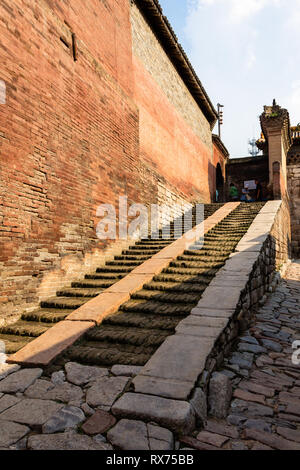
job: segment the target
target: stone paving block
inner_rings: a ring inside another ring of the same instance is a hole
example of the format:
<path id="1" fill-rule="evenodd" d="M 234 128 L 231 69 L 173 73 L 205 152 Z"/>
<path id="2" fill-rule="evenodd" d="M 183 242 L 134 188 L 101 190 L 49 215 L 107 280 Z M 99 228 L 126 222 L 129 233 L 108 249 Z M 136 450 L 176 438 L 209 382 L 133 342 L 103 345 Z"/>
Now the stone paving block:
<path id="1" fill-rule="evenodd" d="M 258 441 L 271 447 L 278 450 L 300 450 L 300 444 L 283 438 L 278 436 L 274 434 L 267 433 L 253 429 L 245 429 L 245 437 L 248 439 L 252 439 Z"/>
<path id="2" fill-rule="evenodd" d="M 76 363 L 70 362 L 65 365 L 65 369 L 67 376 L 67 380 L 72 383 L 79 386 L 84 385 L 101 377 L 108 376 L 108 369 L 94 366 L 86 366 Z"/>
<path id="3" fill-rule="evenodd" d="M 189 325 L 183 325 L 179 324 L 176 328 L 176 333 L 181 335 L 194 336 L 205 338 L 214 338 L 216 341 L 218 337 L 219 337 L 223 330 L 223 328 L 214 328 L 199 326 L 193 325 L 187 326 Z"/>
<path id="4" fill-rule="evenodd" d="M 141 374 L 158 378 L 177 380 L 185 382 L 195 382 L 200 374 L 203 370 L 207 357 L 211 351 L 214 343 L 214 339 L 205 339 L 191 336 L 175 335 L 167 338 L 166 340 L 142 369 Z"/>
<path id="5" fill-rule="evenodd" d="M 217 307 L 215 308 L 200 307 L 196 307 L 191 311 L 191 315 L 201 317 L 203 317 L 207 319 L 209 318 L 226 319 L 227 321 L 234 315 L 235 311 L 236 310 L 230 309 L 226 309 L 222 310 Z"/>
<path id="6" fill-rule="evenodd" d="M 208 398 L 209 408 L 210 414 L 215 417 L 221 419 L 226 417 L 230 403 L 232 395 L 232 387 L 230 379 L 225 375 L 218 373 L 214 373 L 210 381 L 209 386 L 209 394 Z"/>
<path id="7" fill-rule="evenodd" d="M 136 366 L 118 365 L 114 365 L 111 370 L 111 373 L 116 376 L 122 376 L 133 377 L 137 375 L 141 372 L 142 368 L 142 366 Z"/>
<path id="8" fill-rule="evenodd" d="M 95 435 L 102 434 L 106 432 L 115 425 L 116 421 L 115 417 L 111 415 L 111 414 L 101 410 L 97 410 L 83 425 L 82 428 L 83 432 L 89 435 Z"/>
<path id="9" fill-rule="evenodd" d="M 187 433 L 193 430 L 195 426 L 195 417 L 194 412 L 190 404 L 183 401 L 171 400 L 164 398 L 141 394 L 135 393 L 126 393 L 114 404 L 112 411 L 115 416 L 122 418 L 137 419 L 147 421 L 147 422 L 152 421 L 179 433 Z"/>
<path id="10" fill-rule="evenodd" d="M 215 433 L 211 433 L 207 431 L 201 431 L 197 436 L 197 440 L 220 448 L 230 439 L 228 437 L 219 435 Z"/>
<path id="11" fill-rule="evenodd" d="M 14 444 L 28 434 L 30 430 L 28 427 L 15 423 L 7 421 L 0 421 L 0 448 L 2 447 L 7 448 L 12 445 Z"/>
<path id="12" fill-rule="evenodd" d="M 101 324 L 103 320 L 108 316 L 116 312 L 121 305 L 130 299 L 130 292 L 121 292 L 119 293 L 105 291 L 99 295 L 86 303 L 67 316 L 66 320 L 76 322 L 74 321 L 87 322 L 96 322 L 97 324 Z"/>
<path id="13" fill-rule="evenodd" d="M 86 400 L 88 404 L 93 407 L 104 407 L 109 409 L 115 401 L 123 392 L 128 383 L 130 379 L 127 377 L 104 377 L 96 380 L 93 384 L 87 391 Z"/>
<path id="14" fill-rule="evenodd" d="M 174 437 L 172 433 L 167 429 L 151 424 L 147 424 L 149 443 L 150 450 L 155 451 L 166 451 L 174 449 Z"/>
<path id="15" fill-rule="evenodd" d="M 10 364 L 4 363 L 6 364 L 0 364 L 0 381 L 7 377 L 9 375 L 13 373 L 18 371 L 20 368 L 20 366 L 16 364 Z"/>
<path id="16" fill-rule="evenodd" d="M 67 382 L 60 385 L 55 385 L 50 382 L 53 386 L 47 390 L 42 388 L 40 383 L 38 384 L 34 384 L 31 388 L 26 391 L 26 396 L 33 398 L 38 398 L 44 400 L 52 400 L 60 402 L 72 404 L 75 403 L 80 405 L 83 397 L 83 392 L 81 388 Z"/>
<path id="17" fill-rule="evenodd" d="M 24 399 L 19 403 L 0 414 L 0 421 L 11 421 L 32 426 L 41 426 L 60 410 L 64 406 L 61 404 L 59 404 L 53 401 L 46 400 L 32 399 Z"/>
<path id="18" fill-rule="evenodd" d="M 16 397 L 12 395 L 3 395 L 0 399 L 0 413 L 10 408 L 21 401 L 21 398 Z"/>
<path id="19" fill-rule="evenodd" d="M 53 389 L 55 388 L 55 384 L 54 384 L 50 381 L 43 379 L 37 379 L 34 384 L 29 387 L 28 388 L 25 392 L 25 397 L 32 398 L 39 398 L 43 399 L 45 395 L 48 391 Z"/>
<path id="20" fill-rule="evenodd" d="M 226 262 L 224 268 L 224 272 L 229 272 L 240 273 L 249 275 L 251 273 L 254 264 L 257 259 L 257 255 L 254 253 L 236 253 L 234 257 L 229 258 Z M 249 255 L 254 255 L 250 258 Z"/>
<path id="21" fill-rule="evenodd" d="M 241 289 L 239 286 L 230 288 L 230 294 L 227 287 L 219 287 L 213 286 L 215 287 L 208 287 L 205 291 L 202 297 L 197 306 L 197 308 L 214 308 L 225 310 L 235 309 L 239 301 L 241 293 Z"/>
<path id="22" fill-rule="evenodd" d="M 178 325 L 189 326 L 194 326 L 210 328 L 220 328 L 224 329 L 228 324 L 228 319 L 225 318 L 207 317 L 195 315 L 190 314 L 190 315 L 180 322 Z"/>
<path id="23" fill-rule="evenodd" d="M 189 446 L 189 448 L 192 447 L 192 449 L 200 450 L 201 451 L 220 450 L 220 448 L 216 446 L 202 442 L 192 437 L 188 436 L 184 436 L 180 438 L 180 442 L 185 444 Z"/>
<path id="24" fill-rule="evenodd" d="M 133 381 L 134 388 L 136 392 L 141 393 L 154 395 L 169 398 L 181 400 L 187 400 L 191 392 L 194 387 L 194 382 L 186 382 L 175 380 L 169 379 L 165 379 L 148 376 L 138 375 Z"/>
<path id="25" fill-rule="evenodd" d="M 208 420 L 204 429 L 212 433 L 216 433 L 220 435 L 226 436 L 231 438 L 236 439 L 239 437 L 239 433 L 237 428 L 233 426 L 230 426 L 223 422 L 214 421 L 212 420 Z"/>
<path id="26" fill-rule="evenodd" d="M 10 375 L 4 379 L 0 383 L 0 392 L 9 393 L 23 392 L 32 384 L 42 375 L 42 369 L 22 369 Z"/>
<path id="27" fill-rule="evenodd" d="M 48 331 L 32 341 L 19 351 L 8 358 L 6 362 L 13 363 L 17 363 L 32 366 L 46 366 L 57 356 L 70 346 L 90 329 L 95 326 L 93 322 L 62 321 L 53 326 Z"/>
<path id="28" fill-rule="evenodd" d="M 146 423 L 141 421 L 122 419 L 117 424 L 114 428 L 109 431 L 107 436 L 108 440 L 112 445 L 118 449 L 123 450 L 150 450 L 147 427 Z"/>
<path id="29" fill-rule="evenodd" d="M 45 435 L 38 435 L 30 436 L 28 440 L 28 448 L 31 450 L 53 450 L 57 451 L 64 450 L 72 450 L 76 451 L 81 450 L 95 451 L 104 450 L 112 450 L 111 446 L 104 442 L 97 442 L 91 437 L 78 434 L 68 433 L 59 433 L 61 434 Z"/>
<path id="30" fill-rule="evenodd" d="M 190 403 L 195 413 L 197 419 L 197 423 L 199 423 L 203 426 L 205 425 L 207 417 L 207 397 L 203 390 L 200 388 L 196 388 L 191 399 L 190 398 Z"/>
<path id="31" fill-rule="evenodd" d="M 69 428 L 74 428 L 78 426 L 82 422 L 85 420 L 85 415 L 81 409 L 73 406 L 66 406 L 61 409 L 55 414 L 43 425 L 42 430 L 44 434 L 52 434 L 58 432 L 63 431 Z"/>

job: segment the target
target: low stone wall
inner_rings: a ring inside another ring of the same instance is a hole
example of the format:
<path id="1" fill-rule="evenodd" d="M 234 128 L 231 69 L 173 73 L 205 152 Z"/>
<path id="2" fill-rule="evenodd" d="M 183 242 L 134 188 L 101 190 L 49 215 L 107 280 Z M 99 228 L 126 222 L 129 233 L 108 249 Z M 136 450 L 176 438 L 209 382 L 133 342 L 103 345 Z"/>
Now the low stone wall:
<path id="1" fill-rule="evenodd" d="M 116 417 L 152 421 L 179 434 L 191 432 L 196 425 L 205 421 L 207 413 L 207 391 L 212 373 L 222 364 L 224 359 L 231 351 L 238 334 L 250 324 L 253 311 L 266 300 L 267 292 L 273 292 L 280 275 L 280 270 L 289 257 L 290 239 L 290 225 L 288 204 L 284 201 L 272 201 L 267 203 L 258 215 L 230 258 L 206 290 L 197 307 L 192 310 L 191 314 L 178 325 L 175 335 L 167 339 L 133 381 L 134 393 L 126 393 L 114 404 L 112 411 Z"/>
<path id="2" fill-rule="evenodd" d="M 299 257 L 300 251 L 300 171 L 299 162 L 300 160 L 299 155 L 294 157 L 294 161 L 290 159 L 287 169 L 288 175 L 288 188 L 290 200 L 291 219 L 292 235 L 292 244 L 293 254 L 295 257 Z"/>
<path id="3" fill-rule="evenodd" d="M 267 203 L 255 220 L 247 233 L 237 246 L 235 251 L 210 285 L 211 289 L 223 285 L 229 294 L 235 288 L 240 289 L 240 297 L 233 314 L 227 326 L 217 342 L 206 363 L 205 369 L 199 383 L 206 391 L 212 372 L 222 364 L 224 359 L 231 351 L 238 334 L 247 329 L 257 308 L 265 303 L 268 294 L 274 291 L 279 281 L 289 259 L 291 239 L 289 210 L 287 201 L 273 201 Z"/>

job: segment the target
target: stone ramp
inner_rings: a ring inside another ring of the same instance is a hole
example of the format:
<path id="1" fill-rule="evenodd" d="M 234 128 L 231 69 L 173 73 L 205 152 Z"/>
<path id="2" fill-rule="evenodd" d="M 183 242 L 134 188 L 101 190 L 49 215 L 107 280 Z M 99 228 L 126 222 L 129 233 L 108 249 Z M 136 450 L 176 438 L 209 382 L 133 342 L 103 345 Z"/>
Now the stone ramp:
<path id="1" fill-rule="evenodd" d="M 174 335 L 178 323 L 188 316 L 199 301 L 202 295 L 217 272 L 222 267 L 261 209 L 262 204 L 246 205 L 239 206 L 220 222 L 205 234 L 203 242 L 196 243 L 193 250 L 187 250 L 168 265 L 161 274 L 155 276 L 151 282 L 145 284 L 142 289 L 131 295 L 131 299 L 122 304 L 117 313 L 104 319 L 101 325 L 87 332 L 83 340 L 69 349 L 60 360 L 69 361 L 75 361 L 85 364 L 93 364 L 103 366 L 111 366 L 115 364 L 134 365 L 145 365 L 159 347 L 169 336 Z M 164 348 L 169 349 L 173 340 L 171 338 L 165 342 Z M 203 332 L 209 336 L 209 328 L 201 327 Z M 171 374 L 175 374 L 172 367 L 168 364 Z M 212 337 L 216 334 L 216 330 L 212 329 Z M 212 342 L 208 342 L 208 350 Z"/>
<path id="2" fill-rule="evenodd" d="M 4 326 L 0 328 L 0 341 L 4 341 L 7 354 L 12 354 L 18 351 L 35 338 L 44 333 L 55 324 L 66 319 L 72 312 L 78 309 L 97 296 L 111 287 L 117 282 L 129 275 L 134 269 L 174 242 L 174 237 L 176 228 L 173 221 L 170 226 L 170 239 L 162 238 L 162 230 L 158 235 L 157 239 L 149 239 L 137 242 L 119 255 L 115 256 L 113 261 L 107 261 L 104 267 L 99 267 L 94 274 L 87 274 L 84 279 L 72 282 L 71 287 L 59 290 L 55 297 L 41 302 L 40 308 L 30 312 L 24 312 L 21 316 L 20 320 L 9 325 Z M 208 204 L 204 206 L 204 218 L 209 217 L 222 207 L 222 204 Z M 186 214 L 186 218 L 190 218 L 194 226 L 196 220 L 194 209 Z"/>

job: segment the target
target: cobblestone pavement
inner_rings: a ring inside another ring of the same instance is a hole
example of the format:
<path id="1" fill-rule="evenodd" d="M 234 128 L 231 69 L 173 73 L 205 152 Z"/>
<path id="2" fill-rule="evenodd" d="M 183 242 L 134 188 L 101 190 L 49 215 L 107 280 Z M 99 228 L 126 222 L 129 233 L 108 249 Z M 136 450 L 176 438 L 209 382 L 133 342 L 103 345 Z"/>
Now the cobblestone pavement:
<path id="1" fill-rule="evenodd" d="M 300 365 L 293 364 L 300 356 L 292 346 L 294 341 L 300 340 L 300 260 L 290 265 L 283 281 L 257 314 L 254 324 L 239 341 L 236 350 L 226 363 L 221 373 L 227 376 L 222 385 L 227 389 L 230 403 L 226 403 L 226 392 L 221 396 L 215 413 L 224 419 L 209 418 L 204 430 L 196 432 L 191 436 L 185 437 L 180 441 L 187 447 L 196 449 L 271 450 L 300 450 Z M 293 352 L 295 356 L 292 361 Z"/>
<path id="2" fill-rule="evenodd" d="M 300 450 L 300 365 L 293 364 L 292 356 L 296 351 L 292 349 L 293 342 L 300 339 L 300 261 L 291 263 L 283 281 L 257 314 L 253 325 L 239 340 L 236 349 L 224 364 L 224 368 L 216 373 L 210 383 L 209 404 L 209 414 L 205 427 L 188 436 L 179 438 L 167 429 L 151 423 L 124 419 L 118 421 L 111 412 L 112 405 L 130 386 L 132 379 L 140 371 L 141 367 L 116 365 L 111 368 L 91 367 L 68 362 L 62 370 L 44 372 L 40 369 L 22 369 L 13 365 L 0 365 L 0 450 L 15 449 L 84 450 L 109 450 L 116 449 L 137 450 L 141 449 L 156 450 L 191 449 L 208 450 L 221 449 L 244 450 L 291 449 Z"/>

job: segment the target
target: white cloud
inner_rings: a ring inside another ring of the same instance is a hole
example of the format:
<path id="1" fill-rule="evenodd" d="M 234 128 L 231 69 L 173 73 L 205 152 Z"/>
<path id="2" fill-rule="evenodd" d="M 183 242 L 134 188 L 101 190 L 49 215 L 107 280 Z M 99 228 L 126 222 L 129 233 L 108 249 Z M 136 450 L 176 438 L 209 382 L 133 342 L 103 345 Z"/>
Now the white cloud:
<path id="1" fill-rule="evenodd" d="M 256 62 L 256 56 L 252 46 L 249 46 L 248 51 L 246 62 L 246 68 L 247 70 L 251 70 L 254 66 Z"/>
<path id="2" fill-rule="evenodd" d="M 248 138 L 252 137 L 254 125 L 255 131 L 259 136 L 259 117 L 264 105 L 272 103 L 272 99 L 276 98 L 279 104 L 289 110 L 292 124 L 299 123 L 300 117 L 300 0 L 187 0 L 189 6 L 185 31 L 188 46 L 186 48 L 191 60 L 213 103 L 221 102 L 225 105 L 223 135 L 224 141 L 233 156 L 246 155 Z"/>
<path id="3" fill-rule="evenodd" d="M 295 81 L 293 81 L 291 87 L 290 92 L 286 99 L 286 104 L 289 112 L 292 125 L 298 124 L 300 121 L 300 79 L 299 79 Z"/>
<path id="4" fill-rule="evenodd" d="M 189 7 L 193 9 L 197 8 L 213 6 L 225 6 L 229 11 L 228 18 L 232 23 L 237 24 L 241 23 L 245 21 L 254 16 L 266 7 L 271 5 L 272 6 L 278 6 L 287 1 L 288 0 L 189 0 Z M 300 0 L 296 0 L 297 2 Z"/>

